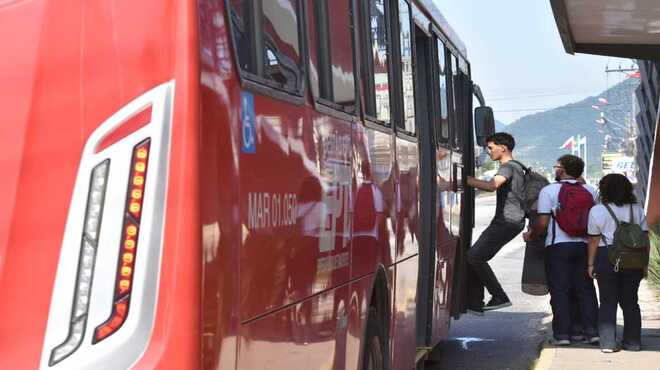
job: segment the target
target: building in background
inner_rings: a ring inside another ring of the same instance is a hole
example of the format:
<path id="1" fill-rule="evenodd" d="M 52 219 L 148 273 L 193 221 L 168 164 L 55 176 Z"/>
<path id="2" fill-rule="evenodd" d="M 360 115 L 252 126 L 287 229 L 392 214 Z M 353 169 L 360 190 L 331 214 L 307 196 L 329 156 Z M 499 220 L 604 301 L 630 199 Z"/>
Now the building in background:
<path id="1" fill-rule="evenodd" d="M 636 117 L 637 129 L 638 135 L 636 139 L 636 159 L 638 166 L 637 178 L 639 186 L 636 187 L 637 196 L 642 204 L 646 202 L 653 149 L 654 149 L 654 139 L 656 136 L 656 123 L 658 115 L 658 109 L 660 90 L 660 62 L 656 61 L 638 60 L 641 82 L 636 91 L 637 108 Z"/>

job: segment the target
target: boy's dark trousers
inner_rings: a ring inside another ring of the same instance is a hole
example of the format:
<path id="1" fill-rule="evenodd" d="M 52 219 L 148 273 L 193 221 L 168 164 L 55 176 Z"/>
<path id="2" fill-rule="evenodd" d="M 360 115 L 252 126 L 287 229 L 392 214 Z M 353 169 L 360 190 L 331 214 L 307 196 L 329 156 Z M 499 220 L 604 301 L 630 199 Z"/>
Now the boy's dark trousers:
<path id="1" fill-rule="evenodd" d="M 553 315 L 553 334 L 556 340 L 569 339 L 571 334 L 571 311 L 576 303 L 579 307 L 583 332 L 588 337 L 598 336 L 597 325 L 597 314 L 598 310 L 596 294 L 593 282 L 587 275 L 587 248 L 585 242 L 565 242 L 546 247 L 546 270 L 551 299 L 551 304 Z"/>
<path id="2" fill-rule="evenodd" d="M 509 300 L 502 287 L 488 263 L 501 249 L 505 245 L 515 238 L 524 228 L 524 224 L 520 225 L 512 224 L 497 220 L 493 220 L 489 226 L 485 229 L 479 238 L 471 248 L 467 251 L 467 260 L 470 267 L 470 272 L 468 284 L 468 307 L 474 309 L 481 309 L 484 303 L 484 286 L 493 297 L 503 298 Z"/>

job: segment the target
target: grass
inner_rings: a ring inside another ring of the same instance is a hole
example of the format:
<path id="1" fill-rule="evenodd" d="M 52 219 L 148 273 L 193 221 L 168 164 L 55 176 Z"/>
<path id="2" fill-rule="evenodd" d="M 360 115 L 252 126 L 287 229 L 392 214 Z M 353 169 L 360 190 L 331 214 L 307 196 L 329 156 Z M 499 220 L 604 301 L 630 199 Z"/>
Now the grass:
<path id="1" fill-rule="evenodd" d="M 655 223 L 657 224 L 652 225 L 650 234 L 651 244 L 650 259 L 648 273 L 649 280 L 654 282 L 656 285 L 660 286 L 660 223 Z"/>

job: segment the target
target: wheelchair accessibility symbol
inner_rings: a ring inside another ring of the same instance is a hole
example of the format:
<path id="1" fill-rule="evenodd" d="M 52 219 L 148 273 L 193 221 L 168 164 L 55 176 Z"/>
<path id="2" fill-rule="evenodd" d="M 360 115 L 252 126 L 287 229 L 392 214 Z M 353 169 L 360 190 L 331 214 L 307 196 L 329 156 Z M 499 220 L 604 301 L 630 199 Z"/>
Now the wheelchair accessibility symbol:
<path id="1" fill-rule="evenodd" d="M 241 109 L 242 131 L 242 152 L 252 154 L 256 153 L 256 121 L 254 107 L 254 99 L 252 94 L 248 92 L 241 92 Z"/>

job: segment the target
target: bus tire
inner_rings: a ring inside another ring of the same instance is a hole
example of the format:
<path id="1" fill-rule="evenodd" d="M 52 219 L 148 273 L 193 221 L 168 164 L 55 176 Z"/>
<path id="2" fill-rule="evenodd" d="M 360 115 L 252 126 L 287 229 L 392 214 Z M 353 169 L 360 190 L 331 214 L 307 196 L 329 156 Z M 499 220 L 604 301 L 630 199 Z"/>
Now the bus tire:
<path id="1" fill-rule="evenodd" d="M 378 318 L 379 317 L 375 308 L 371 307 L 369 311 L 365 339 L 365 343 L 363 355 L 363 361 L 362 370 L 387 370 L 387 345 L 382 324 Z"/>

